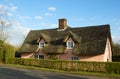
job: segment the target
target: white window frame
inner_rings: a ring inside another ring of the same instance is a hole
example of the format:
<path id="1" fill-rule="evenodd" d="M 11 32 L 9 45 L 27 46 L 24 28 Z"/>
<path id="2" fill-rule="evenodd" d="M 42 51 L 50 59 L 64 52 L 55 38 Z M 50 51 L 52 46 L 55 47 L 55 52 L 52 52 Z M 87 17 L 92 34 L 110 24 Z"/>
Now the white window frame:
<path id="1" fill-rule="evenodd" d="M 73 49 L 75 44 L 73 41 L 68 41 L 67 44 L 67 49 Z"/>
<path id="2" fill-rule="evenodd" d="M 34 57 L 35 59 L 44 59 L 44 56 L 44 55 L 35 54 Z M 40 58 L 40 56 L 41 56 L 41 57 Z M 42 57 L 43 57 L 43 58 L 42 58 Z"/>
<path id="3" fill-rule="evenodd" d="M 39 42 L 39 48 L 43 48 L 45 45 L 45 43 L 43 39 Z"/>
<path id="4" fill-rule="evenodd" d="M 39 44 L 39 48 L 43 48 L 45 45 L 45 43 L 41 42 Z"/>

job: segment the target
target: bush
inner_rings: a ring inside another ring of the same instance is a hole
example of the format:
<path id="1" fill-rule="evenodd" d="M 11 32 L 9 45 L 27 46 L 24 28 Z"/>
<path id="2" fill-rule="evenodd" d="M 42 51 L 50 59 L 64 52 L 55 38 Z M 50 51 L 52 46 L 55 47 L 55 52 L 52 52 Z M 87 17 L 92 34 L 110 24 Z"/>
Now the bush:
<path id="1" fill-rule="evenodd" d="M 113 62 L 109 63 L 106 63 L 106 68 L 105 66 L 107 73 L 115 73 L 120 74 L 120 63 L 118 62 Z"/>
<path id="2" fill-rule="evenodd" d="M 0 61 L 3 62 L 7 62 L 8 60 L 8 58 L 14 58 L 15 56 L 15 47 L 13 47 L 13 46 L 3 42 L 3 41 L 0 40 Z"/>
<path id="3" fill-rule="evenodd" d="M 1 64 L 4 60 L 4 56 L 3 58 L 4 52 L 2 48 L 0 48 L 0 62 Z"/>
<path id="4" fill-rule="evenodd" d="M 28 59 L 14 58 L 10 58 L 7 63 L 8 64 L 16 64 L 28 66 L 32 66 L 36 67 L 45 68 L 54 69 L 68 71 L 73 71 L 82 72 L 80 71 L 95 72 L 109 73 L 113 73 L 120 74 L 120 63 L 118 62 L 89 62 L 73 61 L 69 61 L 53 60 L 44 60 L 32 59 Z"/>

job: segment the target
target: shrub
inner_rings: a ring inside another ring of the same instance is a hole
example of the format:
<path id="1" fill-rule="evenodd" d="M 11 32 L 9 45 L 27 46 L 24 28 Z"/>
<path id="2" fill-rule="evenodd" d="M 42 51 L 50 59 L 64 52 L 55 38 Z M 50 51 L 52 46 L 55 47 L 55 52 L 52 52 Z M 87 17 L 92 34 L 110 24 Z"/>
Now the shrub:
<path id="1" fill-rule="evenodd" d="M 13 58 L 9 58 L 8 63 L 9 64 L 18 64 L 28 66 L 33 66 L 43 68 L 55 69 L 59 70 L 70 71 L 75 71 L 80 72 L 78 71 L 82 72 L 80 71 L 95 72 L 109 73 L 113 73 L 120 74 L 120 63 L 118 62 L 90 62 L 74 61 L 69 61 L 53 60 L 43 60 L 33 59 L 29 59 Z"/>
<path id="2" fill-rule="evenodd" d="M 6 62 L 7 63 L 8 62 L 8 58 L 14 58 L 15 56 L 15 47 L 13 47 L 13 46 L 3 42 L 3 41 L 0 40 L 0 61 L 2 62 Z"/>
<path id="3" fill-rule="evenodd" d="M 106 63 L 106 68 L 105 66 L 107 73 L 115 73 L 120 74 L 120 63 L 118 62 L 113 62 L 109 63 Z"/>
<path id="4" fill-rule="evenodd" d="M 4 52 L 2 48 L 0 48 L 0 62 L 1 64 L 4 60 L 4 56 L 3 58 Z"/>

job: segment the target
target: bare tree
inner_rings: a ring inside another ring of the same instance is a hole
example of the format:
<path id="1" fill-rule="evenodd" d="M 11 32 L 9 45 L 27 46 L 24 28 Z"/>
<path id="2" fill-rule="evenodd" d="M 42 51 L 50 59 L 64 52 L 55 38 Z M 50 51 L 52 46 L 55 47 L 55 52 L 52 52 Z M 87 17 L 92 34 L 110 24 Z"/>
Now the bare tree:
<path id="1" fill-rule="evenodd" d="M 0 40 L 6 41 L 5 40 L 8 38 L 8 34 L 6 33 L 5 32 L 6 29 L 12 25 L 10 19 L 10 17 L 8 17 L 8 13 L 9 13 L 5 6 L 1 5 L 0 6 Z"/>
<path id="2" fill-rule="evenodd" d="M 1 34 L 0 32 L 1 36 L 2 36 L 4 32 L 4 25 L 5 23 L 2 19 L 0 23 L 1 23 Z"/>
<path id="3" fill-rule="evenodd" d="M 1 40 L 5 41 L 8 37 L 8 35 L 9 34 L 5 33 L 5 30 L 9 28 L 12 24 L 8 22 L 5 20 L 1 19 L 0 22 L 0 40 Z"/>

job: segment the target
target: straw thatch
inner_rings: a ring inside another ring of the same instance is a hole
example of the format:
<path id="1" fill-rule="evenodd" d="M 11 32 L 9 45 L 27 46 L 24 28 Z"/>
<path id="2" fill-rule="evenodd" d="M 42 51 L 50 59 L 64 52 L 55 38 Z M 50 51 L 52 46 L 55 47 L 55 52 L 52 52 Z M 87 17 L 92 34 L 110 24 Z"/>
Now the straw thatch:
<path id="1" fill-rule="evenodd" d="M 37 52 L 38 48 L 38 43 L 41 38 L 45 40 L 46 44 L 44 48 L 43 47 L 43 52 L 46 53 L 55 53 L 53 54 L 60 53 L 65 53 L 67 47 L 66 46 L 66 42 L 69 37 L 71 37 L 75 42 L 75 47 L 73 49 L 73 54 L 78 55 L 95 55 L 102 54 L 104 53 L 107 39 L 108 37 L 111 41 L 110 28 L 110 26 L 108 25 L 102 25 L 98 26 L 93 26 L 77 28 L 70 28 L 70 27 L 68 28 L 64 31 L 57 31 L 57 29 L 38 30 L 31 30 L 25 40 L 19 51 L 22 52 L 29 52 L 29 53 L 33 52 Z"/>

